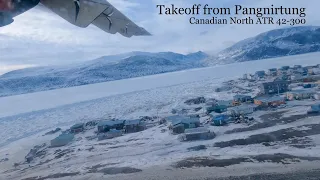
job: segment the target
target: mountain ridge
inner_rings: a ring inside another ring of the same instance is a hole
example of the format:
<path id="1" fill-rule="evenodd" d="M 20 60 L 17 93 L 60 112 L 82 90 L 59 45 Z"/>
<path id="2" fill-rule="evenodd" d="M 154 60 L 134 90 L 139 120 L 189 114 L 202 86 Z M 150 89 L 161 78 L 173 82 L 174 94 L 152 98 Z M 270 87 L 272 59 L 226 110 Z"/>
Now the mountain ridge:
<path id="1" fill-rule="evenodd" d="M 12 71 L 4 74 L 0 78 L 0 97 L 28 93 L 63 88 L 83 85 L 123 79 L 163 73 L 223 64 L 272 58 L 320 51 L 320 26 L 300 26 L 280 29 L 277 29 L 262 33 L 254 37 L 248 38 L 241 41 L 222 51 L 215 56 L 211 56 L 201 51 L 185 54 L 181 54 L 168 51 L 155 53 L 151 52 L 136 51 L 120 54 L 100 57 L 96 59 L 74 65 L 35 67 Z"/>
<path id="2" fill-rule="evenodd" d="M 170 52 L 151 53 L 147 52 L 135 52 L 133 53 L 109 56 L 104 56 L 91 61 L 76 65 L 62 66 L 35 67 L 12 71 L 4 74 L 0 78 L 0 97 L 48 90 L 84 85 L 103 82 L 150 75 L 201 67 L 203 67 L 201 62 L 203 59 L 208 57 L 208 55 L 200 51 L 186 55 Z M 126 58 L 116 60 L 116 58 L 124 57 L 130 55 Z"/>
<path id="3" fill-rule="evenodd" d="M 230 63 L 247 61 L 265 59 L 286 56 L 291 55 L 295 55 L 307 53 L 320 51 L 320 26 L 299 26 L 295 27 L 291 27 L 279 29 L 276 29 L 259 34 L 257 36 L 245 39 L 223 50 L 216 55 L 208 59 L 206 62 L 207 65 L 226 64 Z"/>

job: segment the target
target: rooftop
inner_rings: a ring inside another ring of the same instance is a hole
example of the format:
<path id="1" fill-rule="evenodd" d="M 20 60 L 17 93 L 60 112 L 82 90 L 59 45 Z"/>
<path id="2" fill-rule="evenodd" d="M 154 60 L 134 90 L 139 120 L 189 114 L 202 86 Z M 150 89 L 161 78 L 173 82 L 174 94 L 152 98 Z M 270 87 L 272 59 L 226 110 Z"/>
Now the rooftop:
<path id="1" fill-rule="evenodd" d="M 264 102 L 269 102 L 280 101 L 284 100 L 284 97 L 278 96 L 265 96 L 261 97 L 258 97 L 254 99 Z"/>
<path id="2" fill-rule="evenodd" d="M 287 93 L 294 93 L 298 94 L 303 93 L 313 93 L 317 92 L 313 89 L 295 89 L 297 90 L 293 90 Z"/>
<path id="3" fill-rule="evenodd" d="M 110 120 L 106 121 L 103 121 L 99 122 L 97 126 L 114 126 L 115 125 L 124 123 L 124 120 Z"/>
<path id="4" fill-rule="evenodd" d="M 64 133 L 62 134 L 61 134 L 57 137 L 53 140 L 71 140 L 75 137 L 74 136 L 73 134 Z"/>
<path id="5" fill-rule="evenodd" d="M 196 123 L 200 122 L 200 119 L 196 117 L 180 116 L 182 117 L 174 120 L 171 120 L 172 124 L 172 125 L 176 125 L 180 123 L 185 123 L 187 124 L 192 123 Z"/>
<path id="6" fill-rule="evenodd" d="M 262 85 L 266 85 L 275 84 L 289 84 L 289 82 L 284 80 L 276 80 L 274 81 L 270 81 L 262 83 Z"/>
<path id="7" fill-rule="evenodd" d="M 125 121 L 125 125 L 135 125 L 140 124 L 141 120 L 140 119 L 137 119 L 133 120 L 127 120 Z"/>
<path id="8" fill-rule="evenodd" d="M 106 133 L 118 133 L 123 132 L 121 130 L 111 129 Z"/>
<path id="9" fill-rule="evenodd" d="M 195 128 L 187 129 L 185 130 L 185 134 L 196 134 L 209 132 L 209 129 L 205 127 L 197 127 L 199 128 Z"/>

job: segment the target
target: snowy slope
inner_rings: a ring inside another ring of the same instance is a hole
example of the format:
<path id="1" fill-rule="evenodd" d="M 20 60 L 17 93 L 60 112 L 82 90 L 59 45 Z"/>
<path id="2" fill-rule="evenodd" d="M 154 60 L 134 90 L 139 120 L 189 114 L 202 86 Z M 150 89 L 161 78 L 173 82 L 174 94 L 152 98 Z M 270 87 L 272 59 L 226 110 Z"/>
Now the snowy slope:
<path id="1" fill-rule="evenodd" d="M 286 56 L 320 51 L 320 27 L 316 26 L 303 26 L 299 27 L 295 27 L 280 29 L 273 30 L 263 33 L 251 38 L 243 40 L 228 48 L 219 53 L 214 57 L 209 58 L 206 63 L 210 65 L 218 64 L 222 64 L 247 61 L 264 59 L 269 58 Z"/>
<path id="2" fill-rule="evenodd" d="M 142 52 L 132 52 L 123 54 L 111 56 L 105 56 L 89 62 L 74 65 L 66 66 L 38 67 L 13 71 L 0 76 L 0 96 L 14 95 L 47 90 L 69 87 L 77 86 L 96 83 L 149 75 L 175 71 L 192 68 L 201 67 L 201 61 L 208 56 L 202 52 L 193 53 L 186 55 L 169 52 L 154 53 Z"/>

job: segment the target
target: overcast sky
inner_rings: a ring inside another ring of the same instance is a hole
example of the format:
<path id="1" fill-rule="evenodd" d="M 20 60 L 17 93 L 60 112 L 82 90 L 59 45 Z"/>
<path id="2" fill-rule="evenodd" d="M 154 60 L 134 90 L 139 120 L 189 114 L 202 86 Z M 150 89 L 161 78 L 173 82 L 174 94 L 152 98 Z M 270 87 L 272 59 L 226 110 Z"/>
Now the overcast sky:
<path id="1" fill-rule="evenodd" d="M 112 4 L 132 20 L 153 34 L 153 37 L 138 37 L 126 38 L 118 34 L 114 35 L 108 34 L 93 26 L 84 29 L 76 27 L 49 11 L 44 10 L 40 8 L 35 8 L 15 18 L 15 22 L 8 26 L 0 28 L 0 74 L 7 71 L 14 69 L 31 66 L 59 64 L 71 63 L 93 59 L 105 55 L 121 53 L 132 51 L 172 51 L 182 53 L 187 53 L 201 50 L 206 52 L 213 53 L 217 52 L 233 44 L 238 41 L 272 29 L 279 28 L 277 25 L 194 25 L 189 24 L 189 20 L 190 16 L 170 16 L 158 15 L 157 4 L 162 4 L 169 5 L 173 3 L 178 7 L 192 7 L 193 4 L 201 2 L 202 5 L 207 4 L 211 7 L 228 7 L 232 8 L 236 4 L 249 7 L 270 7 L 273 3 L 275 7 L 282 5 L 286 7 L 306 7 L 307 18 L 308 25 L 319 25 L 320 15 L 318 8 L 320 4 L 319 0 L 310 0 L 306 1 L 296 0 L 215 0 L 200 0 L 202 1 L 193 0 L 108 0 Z"/>

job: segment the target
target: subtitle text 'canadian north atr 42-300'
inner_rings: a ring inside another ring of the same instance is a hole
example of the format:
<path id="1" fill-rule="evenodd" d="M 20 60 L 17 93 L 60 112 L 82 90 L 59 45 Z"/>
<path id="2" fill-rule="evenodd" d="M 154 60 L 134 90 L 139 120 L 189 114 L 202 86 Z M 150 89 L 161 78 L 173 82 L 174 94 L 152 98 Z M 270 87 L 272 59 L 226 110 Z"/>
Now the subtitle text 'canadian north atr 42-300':
<path id="1" fill-rule="evenodd" d="M 83 28 L 88 27 L 91 23 L 104 31 L 112 34 L 119 33 L 125 37 L 140 36 L 147 36 L 152 35 L 143 28 L 138 26 L 113 6 L 106 0 L 0 0 L 1 1 L 3 8 L 6 4 L 9 7 L 6 9 L 0 9 L 0 27 L 8 25 L 14 22 L 14 17 L 19 15 L 33 8 L 38 5 L 40 6 L 44 6 L 72 24 Z"/>

